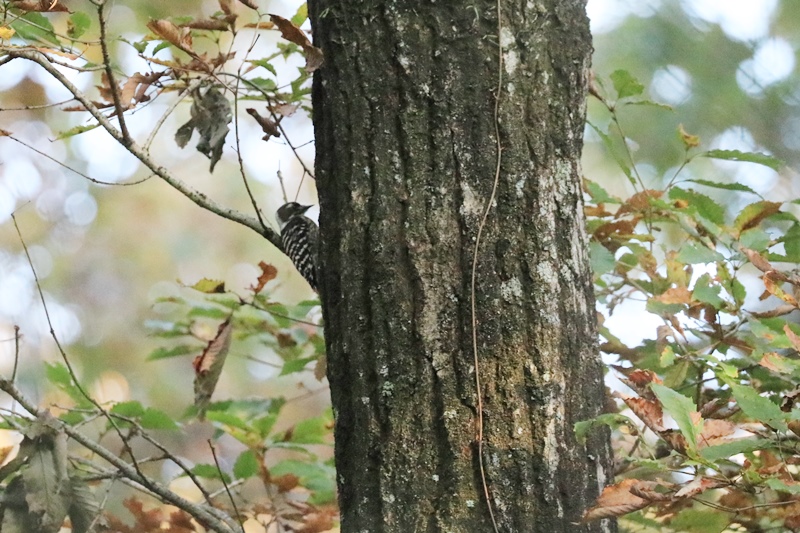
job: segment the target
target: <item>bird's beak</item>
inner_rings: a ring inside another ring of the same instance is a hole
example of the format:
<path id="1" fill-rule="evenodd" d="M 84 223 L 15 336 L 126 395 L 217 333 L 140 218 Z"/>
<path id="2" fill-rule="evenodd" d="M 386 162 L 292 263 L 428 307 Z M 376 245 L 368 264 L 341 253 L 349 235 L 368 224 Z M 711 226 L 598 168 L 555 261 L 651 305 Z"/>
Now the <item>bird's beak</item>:
<path id="1" fill-rule="evenodd" d="M 304 213 L 312 207 L 314 206 L 310 205 L 306 205 L 308 206 L 303 205 L 299 206 L 302 208 L 301 213 Z"/>

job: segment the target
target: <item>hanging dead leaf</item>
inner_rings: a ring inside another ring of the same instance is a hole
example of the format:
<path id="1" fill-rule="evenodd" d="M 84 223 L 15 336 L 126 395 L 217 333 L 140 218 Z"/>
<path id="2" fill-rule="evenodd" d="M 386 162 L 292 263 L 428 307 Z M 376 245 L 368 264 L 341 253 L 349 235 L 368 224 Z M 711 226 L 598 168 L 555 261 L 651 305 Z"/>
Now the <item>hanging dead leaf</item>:
<path id="1" fill-rule="evenodd" d="M 674 494 L 675 498 L 691 498 L 708 490 L 720 487 L 726 484 L 722 482 L 705 477 L 699 476 L 682 487 Z"/>
<path id="2" fill-rule="evenodd" d="M 204 94 L 198 89 L 193 94 L 193 103 L 190 111 L 192 118 L 180 127 L 175 134 L 175 140 L 179 147 L 183 148 L 191 138 L 195 128 L 201 136 L 195 148 L 210 159 L 210 172 L 212 172 L 222 155 L 225 139 L 229 130 L 228 124 L 232 121 L 232 113 L 230 103 L 218 89 L 212 86 Z"/>
<path id="3" fill-rule="evenodd" d="M 606 518 L 618 517 L 644 508 L 651 504 L 651 500 L 635 495 L 631 492 L 632 488 L 648 490 L 654 490 L 659 485 L 655 482 L 632 479 L 626 479 L 621 482 L 604 488 L 595 505 L 585 512 L 582 521 L 586 522 Z"/>
<path id="4" fill-rule="evenodd" d="M 258 266 L 261 269 L 261 273 L 258 278 L 256 286 L 252 286 L 248 287 L 256 294 L 260 292 L 268 282 L 276 278 L 277 276 L 277 270 L 274 266 L 261 261 Z"/>
<path id="5" fill-rule="evenodd" d="M 254 10 L 258 10 L 258 6 L 256 2 L 252 0 L 239 0 L 241 3 Z"/>
<path id="6" fill-rule="evenodd" d="M 650 198 L 658 199 L 663 196 L 664 192 L 659 190 L 643 190 L 631 196 L 619 209 L 616 214 L 617 217 L 627 213 L 643 211 L 650 207 Z"/>
<path id="7" fill-rule="evenodd" d="M 674 287 L 667 290 L 663 293 L 657 296 L 654 296 L 652 299 L 661 303 L 668 304 L 688 304 L 692 302 L 692 293 L 687 287 Z"/>
<path id="8" fill-rule="evenodd" d="M 194 404 L 198 411 L 198 418 L 203 419 L 207 407 L 221 374 L 231 344 L 232 332 L 231 318 L 229 318 L 220 325 L 216 337 L 209 342 L 205 350 L 193 362 L 195 373 L 194 389 L 195 393 Z"/>
<path id="9" fill-rule="evenodd" d="M 766 290 L 772 295 L 779 298 L 788 304 L 797 307 L 798 303 L 792 294 L 788 293 L 783 289 L 782 284 L 787 281 L 787 277 L 783 274 L 774 270 L 772 270 L 765 273 L 762 277 Z"/>
<path id="10" fill-rule="evenodd" d="M 221 11 L 226 15 L 235 15 L 235 5 L 234 0 L 218 0 L 220 7 Z"/>
<path id="11" fill-rule="evenodd" d="M 736 431 L 736 425 L 726 420 L 709 419 L 703 421 L 703 428 L 698 440 L 698 447 L 706 447 L 720 444 L 724 441 Z"/>
<path id="12" fill-rule="evenodd" d="M 304 32 L 297 26 L 289 20 L 274 14 L 270 14 L 270 19 L 278 28 L 283 38 L 299 46 L 303 49 L 306 59 L 306 66 L 305 70 L 310 73 L 318 69 L 322 64 L 324 59 L 322 50 L 316 47 L 314 47 Z"/>

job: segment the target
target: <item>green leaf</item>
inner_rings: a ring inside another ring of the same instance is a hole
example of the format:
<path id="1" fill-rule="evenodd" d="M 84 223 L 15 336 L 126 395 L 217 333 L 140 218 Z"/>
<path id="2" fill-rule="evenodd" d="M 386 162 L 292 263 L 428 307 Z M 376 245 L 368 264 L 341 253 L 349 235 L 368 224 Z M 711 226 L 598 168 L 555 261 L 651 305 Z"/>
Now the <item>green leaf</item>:
<path id="1" fill-rule="evenodd" d="M 143 428 L 148 429 L 155 429 L 172 430 L 179 429 L 178 424 L 166 413 L 160 410 L 152 408 L 147 408 L 140 418 L 140 423 Z"/>
<path id="2" fill-rule="evenodd" d="M 223 480 L 229 484 L 231 480 L 229 476 L 223 472 L 221 472 L 217 466 L 208 464 L 196 464 L 190 471 L 196 476 L 208 479 L 219 479 Z"/>
<path id="3" fill-rule="evenodd" d="M 772 489 L 777 491 L 786 492 L 791 494 L 796 495 L 800 494 L 800 484 L 794 483 L 790 485 L 778 478 L 770 478 L 765 480 L 765 484 Z"/>
<path id="4" fill-rule="evenodd" d="M 278 87 L 277 84 L 274 80 L 263 78 L 258 77 L 249 80 L 250 83 L 262 91 L 267 92 L 271 92 L 276 91 Z"/>
<path id="5" fill-rule="evenodd" d="M 701 179 L 688 179 L 687 182 L 695 183 L 701 185 L 714 188 L 733 191 L 746 192 L 761 196 L 755 190 L 743 184 L 737 183 L 724 183 Z"/>
<path id="6" fill-rule="evenodd" d="M 77 39 L 81 37 L 91 25 L 91 18 L 86 13 L 80 12 L 75 12 L 68 18 L 68 25 L 67 34 L 70 38 Z"/>
<path id="7" fill-rule="evenodd" d="M 761 228 L 755 227 L 742 232 L 739 238 L 739 242 L 743 247 L 754 250 L 761 253 L 767 249 L 771 242 L 771 236 Z"/>
<path id="8" fill-rule="evenodd" d="M 682 263 L 686 264 L 713 263 L 724 261 L 724 256 L 718 252 L 700 244 L 690 242 L 683 245 L 680 250 L 676 259 Z"/>
<path id="9" fill-rule="evenodd" d="M 110 411 L 113 414 L 128 417 L 139 417 L 143 415 L 145 411 L 145 409 L 139 401 L 127 401 L 115 404 Z"/>
<path id="10" fill-rule="evenodd" d="M 656 108 L 670 111 L 674 111 L 674 108 L 670 105 L 646 99 L 641 100 L 633 100 L 625 102 L 625 105 L 639 105 L 656 107 Z"/>
<path id="11" fill-rule="evenodd" d="M 709 197 L 699 193 L 691 189 L 683 189 L 676 187 L 672 187 L 669 192 L 670 199 L 675 200 L 683 200 L 696 209 L 698 214 L 717 225 L 724 225 L 724 219 L 725 209 Z"/>
<path id="12" fill-rule="evenodd" d="M 247 450 L 240 454 L 235 463 L 233 469 L 233 473 L 236 479 L 244 479 L 252 477 L 258 474 L 260 468 L 258 459 L 252 450 Z"/>
<path id="13" fill-rule="evenodd" d="M 74 383 L 67 367 L 63 363 L 57 362 L 55 363 L 45 363 L 46 367 L 46 376 L 49 382 L 56 386 L 67 394 L 76 404 L 79 408 L 91 408 L 95 406 L 87 399 L 78 387 Z"/>
<path id="14" fill-rule="evenodd" d="M 331 429 L 327 426 L 331 421 L 326 417 L 322 416 L 304 420 L 295 425 L 291 433 L 291 437 L 290 442 L 298 444 L 321 444 L 325 443 L 325 437 L 331 433 Z"/>
<path id="15" fill-rule="evenodd" d="M 319 463 L 313 463 L 294 460 L 284 460 L 273 466 L 270 471 L 273 476 L 281 476 L 287 474 L 293 474 L 299 478 L 300 484 L 314 493 L 311 502 L 315 504 L 320 504 L 334 501 L 335 494 L 335 472 L 333 467 Z"/>
<path id="16" fill-rule="evenodd" d="M 800 224 L 793 224 L 785 234 L 782 240 L 784 247 L 787 261 L 791 262 L 800 263 Z"/>
<path id="17" fill-rule="evenodd" d="M 644 87 L 638 80 L 631 75 L 628 71 L 619 69 L 613 72 L 610 76 L 610 78 L 618 95 L 619 99 L 642 94 Z"/>
<path id="18" fill-rule="evenodd" d="M 288 361 L 284 364 L 280 374 L 282 376 L 290 374 L 299 372 L 304 370 L 308 364 L 317 360 L 317 356 L 315 355 L 310 357 L 300 358 Z"/>
<path id="19" fill-rule="evenodd" d="M 748 453 L 754 451 L 773 447 L 774 443 L 770 440 L 758 438 L 745 438 L 718 445 L 705 447 L 699 451 L 700 456 L 710 462 L 715 462 L 742 453 Z"/>
<path id="20" fill-rule="evenodd" d="M 787 415 L 780 410 L 780 407 L 767 398 L 760 396 L 756 390 L 750 387 L 739 385 L 729 381 L 728 384 L 738 405 L 746 415 L 771 427 L 781 431 L 787 431 L 788 429 L 786 422 Z"/>
<path id="21" fill-rule="evenodd" d="M 56 137 L 56 140 L 63 140 L 97 128 L 100 124 L 89 124 L 87 125 L 79 125 L 64 131 L 59 132 Z"/>
<path id="22" fill-rule="evenodd" d="M 584 178 L 583 183 L 585 189 L 594 203 L 600 204 L 601 203 L 620 204 L 622 203 L 620 199 L 611 195 L 601 186 L 597 183 L 588 179 Z"/>
<path id="23" fill-rule="evenodd" d="M 765 201 L 760 201 L 751 204 L 745 207 L 736 218 L 734 222 L 734 226 L 740 233 L 756 226 L 765 218 L 779 212 L 781 204 L 777 202 Z"/>
<path id="24" fill-rule="evenodd" d="M 669 526 L 671 531 L 675 531 L 697 533 L 721 533 L 728 528 L 730 521 L 730 516 L 724 513 L 714 513 L 704 508 L 689 508 L 683 510 L 669 521 Z"/>
<path id="25" fill-rule="evenodd" d="M 295 15 L 291 18 L 291 22 L 297 26 L 301 26 L 308 18 L 308 11 L 307 2 L 303 2 L 298 9 Z"/>
<path id="26" fill-rule="evenodd" d="M 620 156 L 610 136 L 592 123 L 587 121 L 587 124 L 599 135 L 609 154 L 612 156 L 616 163 L 626 176 L 631 184 L 636 184 L 636 180 L 633 176 L 631 169 L 626 160 Z"/>
<path id="27" fill-rule="evenodd" d="M 55 34 L 54 28 L 48 18 L 38 12 L 28 12 L 21 17 L 10 24 L 15 31 L 17 36 L 30 41 L 43 41 L 60 46 L 60 42 L 58 38 Z"/>
<path id="28" fill-rule="evenodd" d="M 702 419 L 696 425 L 692 420 L 692 415 L 697 415 L 696 407 L 691 399 L 665 386 L 654 383 L 652 383 L 651 388 L 661 403 L 665 411 L 671 415 L 687 442 L 687 446 L 689 450 L 694 451 L 697 446 L 697 438 L 702 430 Z"/>
<path id="29" fill-rule="evenodd" d="M 190 345 L 181 345 L 171 348 L 162 347 L 155 350 L 148 355 L 147 360 L 156 360 L 191 354 L 198 354 L 202 352 L 203 347 Z"/>
<path id="30" fill-rule="evenodd" d="M 756 163 L 770 168 L 776 171 L 785 164 L 784 162 L 772 156 L 763 153 L 743 152 L 736 150 L 711 150 L 699 155 L 706 157 L 717 159 L 734 161 L 749 162 Z"/>
<path id="31" fill-rule="evenodd" d="M 267 70 L 274 75 L 277 76 L 277 72 L 275 68 L 269 60 L 263 59 L 259 59 L 255 60 L 251 60 L 249 61 L 252 65 L 261 67 Z"/>
<path id="32" fill-rule="evenodd" d="M 597 276 L 605 274 L 614 270 L 616 262 L 613 254 L 603 245 L 595 241 L 590 241 L 589 246 L 591 263 L 593 272 Z"/>
<path id="33" fill-rule="evenodd" d="M 697 281 L 693 290 L 692 295 L 693 298 L 701 302 L 709 304 L 716 309 L 721 309 L 724 305 L 724 301 L 719 295 L 721 291 L 721 287 L 717 284 L 712 284 L 712 280 L 710 274 L 703 274 Z"/>

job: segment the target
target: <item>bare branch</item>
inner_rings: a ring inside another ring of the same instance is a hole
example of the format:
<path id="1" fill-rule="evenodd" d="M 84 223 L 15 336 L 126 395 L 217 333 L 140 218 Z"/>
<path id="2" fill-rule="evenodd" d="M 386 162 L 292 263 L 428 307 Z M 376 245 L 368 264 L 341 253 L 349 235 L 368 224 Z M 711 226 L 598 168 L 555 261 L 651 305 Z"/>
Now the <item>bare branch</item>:
<path id="1" fill-rule="evenodd" d="M 9 50 L 9 56 L 28 60 L 38 64 L 43 68 L 68 90 L 87 110 L 110 135 L 156 175 L 182 194 L 199 206 L 221 217 L 246 226 L 264 237 L 278 249 L 283 251 L 279 236 L 271 227 L 263 225 L 255 218 L 243 214 L 235 210 L 223 207 L 209 199 L 206 195 L 192 188 L 182 181 L 170 174 L 167 169 L 155 163 L 145 151 L 133 140 L 126 144 L 121 133 L 109 120 L 91 101 L 88 97 L 73 84 L 57 69 L 50 62 L 48 56 L 33 50 Z"/>
<path id="2" fill-rule="evenodd" d="M 71 438 L 114 466 L 122 476 L 141 485 L 164 501 L 168 502 L 192 515 L 204 526 L 218 533 L 242 532 L 243 530 L 230 516 L 205 505 L 193 503 L 173 492 L 158 482 L 136 471 L 136 469 L 107 449 L 60 420 L 51 418 L 49 423 L 59 431 L 63 431 Z M 0 378 L 0 389 L 17 401 L 26 411 L 37 417 L 43 417 L 48 414 L 48 410 L 40 409 L 26 397 L 22 393 L 10 380 Z"/>

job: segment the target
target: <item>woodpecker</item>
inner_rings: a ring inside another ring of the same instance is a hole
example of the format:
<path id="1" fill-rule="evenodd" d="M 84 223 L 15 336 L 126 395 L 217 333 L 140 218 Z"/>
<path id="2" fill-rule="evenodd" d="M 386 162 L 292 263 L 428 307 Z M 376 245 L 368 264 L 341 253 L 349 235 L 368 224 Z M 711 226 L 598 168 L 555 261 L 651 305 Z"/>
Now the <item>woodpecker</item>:
<path id="1" fill-rule="evenodd" d="M 282 244 L 285 252 L 290 258 L 299 272 L 308 282 L 314 291 L 318 291 L 317 281 L 318 277 L 318 226 L 304 214 L 311 206 L 302 205 L 296 202 L 289 202 L 280 207 L 276 213 L 276 218 L 279 225 Z"/>

